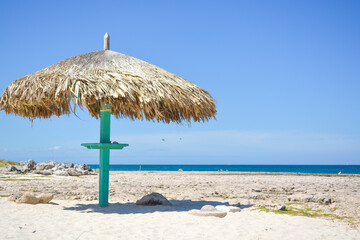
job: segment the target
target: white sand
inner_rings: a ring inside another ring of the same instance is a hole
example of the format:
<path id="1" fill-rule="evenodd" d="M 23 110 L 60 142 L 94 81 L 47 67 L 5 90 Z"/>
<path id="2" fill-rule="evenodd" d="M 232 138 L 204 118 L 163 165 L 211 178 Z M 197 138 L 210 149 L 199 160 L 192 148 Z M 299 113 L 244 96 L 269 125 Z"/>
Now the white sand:
<path id="1" fill-rule="evenodd" d="M 26 192 L 49 193 L 54 194 L 54 200 L 48 204 L 30 205 L 11 202 L 5 197 L 0 197 L 0 239 L 160 239 L 304 239 L 308 240 L 319 239 L 360 239 L 360 176 L 274 174 L 254 173 L 174 172 L 110 172 L 110 206 L 106 208 L 99 208 L 95 200 L 98 195 L 98 176 L 67 177 L 12 174 L 0 174 L 0 195 L 22 194 Z M 191 216 L 187 211 L 191 209 L 199 209 L 205 205 L 224 205 L 240 203 L 243 211 L 236 213 L 230 213 L 224 218 Z M 143 196 L 152 192 L 159 192 L 169 199 L 173 206 L 157 206 L 151 207 L 137 206 L 133 203 Z M 276 210 L 285 203 L 289 209 L 294 208 L 320 214 L 319 218 L 312 218 L 254 211 L 260 206 Z M 331 203 L 327 204 L 320 199 L 331 199 Z"/>
<path id="2" fill-rule="evenodd" d="M 187 209 L 198 209 L 205 203 L 200 201 L 191 201 L 187 200 L 171 201 L 174 206 L 155 206 L 151 207 L 137 206 L 133 203 L 112 203 L 106 208 L 99 208 L 96 201 L 77 201 L 55 200 L 48 204 L 31 205 L 14 203 L 2 198 L 0 202 L 1 215 L 0 222 L 0 239 L 134 239 L 298 239 L 304 239 L 308 240 L 315 239 L 360 239 L 359 229 L 353 228 L 342 222 L 296 216 L 283 215 L 253 211 L 248 208 L 236 213 L 230 213 L 224 218 L 194 216 L 187 213 Z"/>

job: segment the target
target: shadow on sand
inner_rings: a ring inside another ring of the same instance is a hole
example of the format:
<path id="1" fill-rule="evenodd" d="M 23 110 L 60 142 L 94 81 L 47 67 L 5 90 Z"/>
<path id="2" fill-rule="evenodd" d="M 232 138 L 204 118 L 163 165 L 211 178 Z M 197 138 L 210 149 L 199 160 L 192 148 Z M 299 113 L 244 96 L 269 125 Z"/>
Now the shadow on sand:
<path id="1" fill-rule="evenodd" d="M 220 205 L 233 206 L 226 202 L 208 201 L 202 201 L 180 200 L 170 200 L 171 206 L 164 206 L 160 205 L 152 206 L 140 206 L 133 203 L 109 203 L 108 207 L 99 207 L 98 204 L 78 204 L 73 207 L 64 207 L 64 210 L 77 211 L 87 213 L 92 212 L 92 213 L 115 214 L 140 214 L 158 212 L 184 212 L 188 211 L 192 209 L 201 209 L 202 206 L 207 205 L 211 205 L 215 206 Z M 249 208 L 254 205 L 241 205 L 241 209 Z"/>

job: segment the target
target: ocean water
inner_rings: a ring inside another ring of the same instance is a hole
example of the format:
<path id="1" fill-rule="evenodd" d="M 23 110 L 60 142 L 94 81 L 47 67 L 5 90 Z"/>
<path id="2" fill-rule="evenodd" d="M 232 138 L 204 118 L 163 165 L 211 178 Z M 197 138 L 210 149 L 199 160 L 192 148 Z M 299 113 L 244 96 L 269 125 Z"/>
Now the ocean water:
<path id="1" fill-rule="evenodd" d="M 246 172 L 279 172 L 302 173 L 312 173 L 333 174 L 337 174 L 340 172 L 343 174 L 360 174 L 360 165 L 159 165 L 154 165 L 146 164 L 142 165 L 114 164 L 110 166 L 110 171 L 139 171 L 140 169 L 143 171 L 178 171 L 180 168 L 184 171 L 213 171 Z M 98 169 L 100 165 L 93 165 L 89 164 L 90 167 L 94 169 Z"/>

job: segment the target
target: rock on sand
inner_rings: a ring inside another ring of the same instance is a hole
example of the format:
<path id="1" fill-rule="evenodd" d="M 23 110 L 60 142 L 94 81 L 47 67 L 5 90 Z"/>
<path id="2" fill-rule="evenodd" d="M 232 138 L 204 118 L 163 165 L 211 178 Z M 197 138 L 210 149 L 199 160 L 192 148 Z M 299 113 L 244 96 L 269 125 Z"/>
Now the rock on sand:
<path id="1" fill-rule="evenodd" d="M 165 205 L 170 206 L 171 204 L 164 196 L 159 193 L 154 192 L 152 193 L 147 195 L 143 197 L 137 201 L 136 200 L 136 205 L 154 206 L 155 205 Z"/>
<path id="2" fill-rule="evenodd" d="M 212 216 L 222 218 L 226 216 L 227 214 L 227 212 L 225 211 L 221 211 L 217 210 L 214 206 L 209 205 L 205 205 L 199 210 L 194 209 L 189 211 L 189 214 L 197 216 Z"/>
<path id="3" fill-rule="evenodd" d="M 33 193 L 28 193 L 30 192 L 23 194 L 20 198 L 15 201 L 18 203 L 36 204 L 41 203 L 48 203 L 53 199 L 53 195 L 48 193 L 44 193 L 37 195 Z"/>

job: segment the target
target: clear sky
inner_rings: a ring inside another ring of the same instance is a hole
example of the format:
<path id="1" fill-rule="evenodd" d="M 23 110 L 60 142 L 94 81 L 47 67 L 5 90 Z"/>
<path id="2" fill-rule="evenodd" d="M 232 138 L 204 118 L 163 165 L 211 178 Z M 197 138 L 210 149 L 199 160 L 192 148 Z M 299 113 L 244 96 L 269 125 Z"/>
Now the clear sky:
<path id="1" fill-rule="evenodd" d="M 148 163 L 221 164 L 360 164 L 360 0 L 259 1 L 155 1 L 15 1 L 0 1 L 0 95 L 14 79 L 39 70 L 71 56 L 102 49 L 104 32 L 109 32 L 111 39 L 110 49 L 147 61 L 183 77 L 210 92 L 217 102 L 217 119 L 206 123 L 178 124 L 168 124 L 112 118 L 112 140 L 131 144 L 127 149 L 111 152 L 111 164 L 144 164 Z M 82 142 L 99 142 L 99 121 L 91 118 L 86 111 L 78 112 L 79 118 L 72 115 L 31 122 L 20 117 L 0 112 L 0 158 L 19 161 L 31 158 L 38 162 L 51 159 L 59 162 L 98 163 L 99 152 L 81 147 Z"/>

